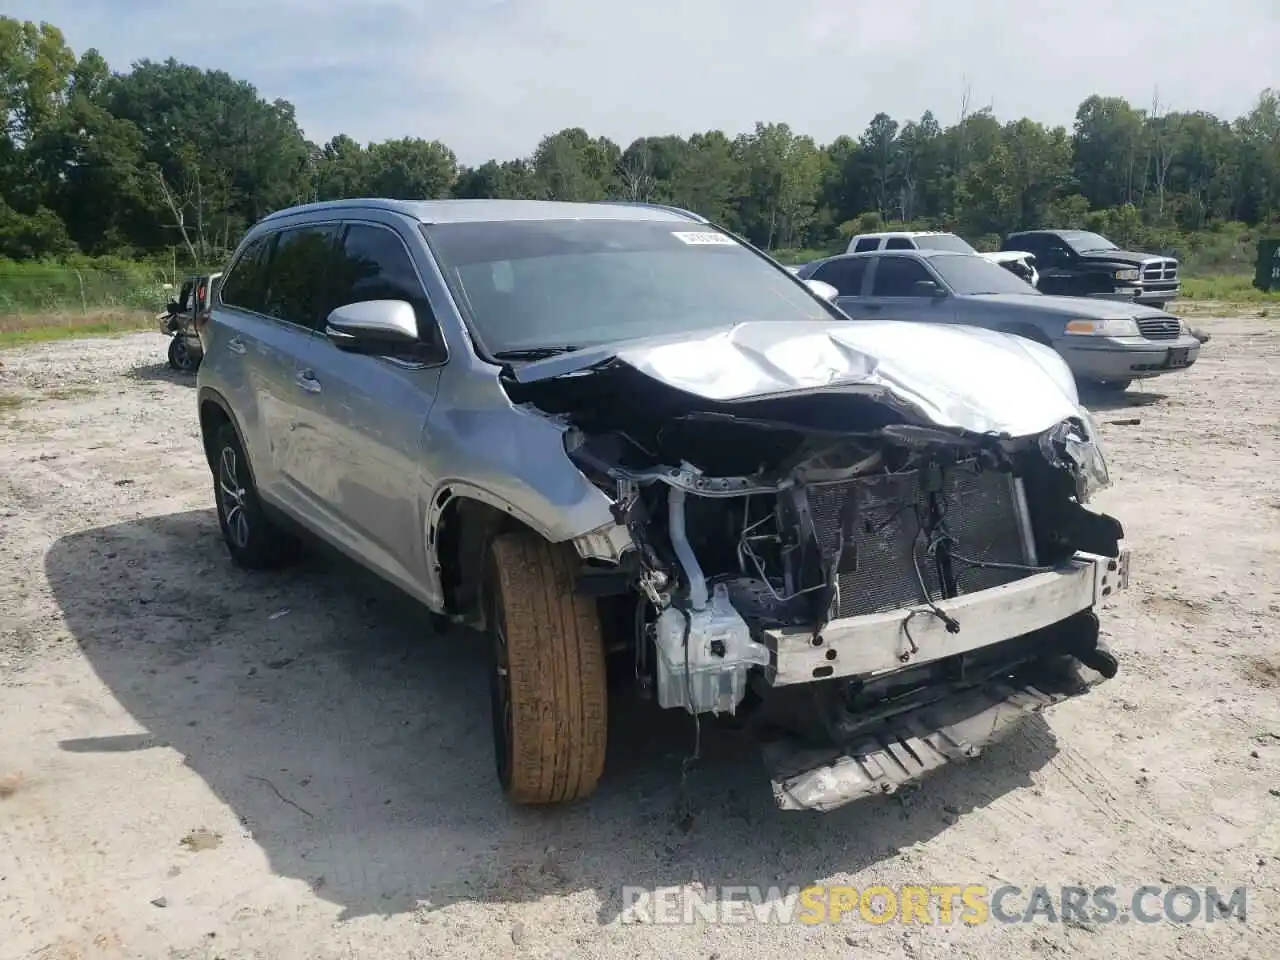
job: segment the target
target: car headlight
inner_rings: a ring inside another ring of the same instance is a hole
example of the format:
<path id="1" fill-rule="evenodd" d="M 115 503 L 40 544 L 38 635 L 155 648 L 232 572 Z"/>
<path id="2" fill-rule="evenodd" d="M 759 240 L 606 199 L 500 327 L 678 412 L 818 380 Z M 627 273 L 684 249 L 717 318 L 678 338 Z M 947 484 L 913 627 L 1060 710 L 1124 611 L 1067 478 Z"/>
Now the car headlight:
<path id="1" fill-rule="evenodd" d="M 1115 271 L 1114 276 L 1117 281 L 1137 281 L 1140 277 L 1140 271 L 1137 269 L 1125 269 Z"/>
<path id="2" fill-rule="evenodd" d="M 1064 333 L 1070 335 L 1109 337 L 1135 337 L 1139 335 L 1139 331 L 1136 321 L 1131 318 L 1108 318 L 1104 319 L 1078 319 L 1069 321 L 1066 325 Z"/>
<path id="3" fill-rule="evenodd" d="M 1080 408 L 1080 421 L 1066 420 L 1041 436 L 1040 447 L 1050 463 L 1068 468 L 1075 478 L 1077 500 L 1082 504 L 1088 502 L 1094 493 L 1112 486 L 1109 471 L 1095 420 L 1087 410 Z"/>

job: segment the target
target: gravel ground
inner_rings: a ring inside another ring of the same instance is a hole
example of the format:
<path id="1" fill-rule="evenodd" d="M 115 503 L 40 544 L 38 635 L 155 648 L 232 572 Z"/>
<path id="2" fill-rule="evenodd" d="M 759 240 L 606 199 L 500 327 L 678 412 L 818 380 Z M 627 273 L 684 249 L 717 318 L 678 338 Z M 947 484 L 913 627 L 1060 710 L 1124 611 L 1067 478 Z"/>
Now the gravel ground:
<path id="1" fill-rule="evenodd" d="M 1109 442 L 1115 484 L 1099 505 L 1123 519 L 1134 554 L 1134 584 L 1103 620 L 1122 665 L 1116 680 L 1035 720 L 975 762 L 943 771 L 908 796 L 860 803 L 823 817 L 776 813 L 754 751 L 728 734 L 710 732 L 686 788 L 693 819 L 678 819 L 681 761 L 693 745 L 688 717 L 615 704 L 609 769 L 597 795 L 565 811 L 527 811 L 505 806 L 493 783 L 483 671 L 476 644 L 466 634 L 432 635 L 422 610 L 343 562 L 315 557 L 289 573 L 251 576 L 232 569 L 220 543 L 194 417 L 193 379 L 166 371 L 157 334 L 32 346 L 0 355 L 0 958 L 327 958 L 462 956 L 735 958 L 762 956 L 920 958 L 948 951 L 985 960 L 1071 953 L 1091 957 L 1272 956 L 1279 941 L 1280 807 L 1280 326 L 1259 317 L 1203 318 L 1213 337 L 1196 366 L 1096 408 Z M 624 922 L 623 885 L 815 884 L 935 884 L 1248 885 L 1248 923 L 902 925 L 659 925 Z"/>

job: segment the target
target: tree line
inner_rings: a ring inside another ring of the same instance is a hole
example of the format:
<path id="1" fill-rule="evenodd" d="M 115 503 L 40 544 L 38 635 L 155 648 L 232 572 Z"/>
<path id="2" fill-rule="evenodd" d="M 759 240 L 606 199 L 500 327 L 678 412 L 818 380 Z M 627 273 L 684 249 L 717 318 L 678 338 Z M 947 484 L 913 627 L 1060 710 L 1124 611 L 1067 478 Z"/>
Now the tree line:
<path id="1" fill-rule="evenodd" d="M 94 48 L 77 55 L 56 26 L 0 17 L 0 256 L 16 260 L 84 255 L 144 258 L 177 248 L 193 264 L 217 263 L 250 224 L 275 209 L 301 202 L 355 196 L 411 198 L 488 197 L 665 202 L 696 211 L 766 248 L 830 248 L 852 233 L 893 223 L 955 230 L 981 245 L 1006 232 L 1040 226 L 1089 227 L 1122 239 L 1142 230 L 1175 237 L 1232 221 L 1257 226 L 1280 222 L 1280 91 L 1264 89 L 1249 112 L 1230 121 L 1204 111 L 1170 110 L 1156 95 L 1144 106 L 1097 94 L 1082 101 L 1070 130 L 1025 118 L 1003 122 L 962 94 L 947 127 L 931 112 L 901 122 L 880 112 L 861 133 L 821 144 L 781 123 L 758 123 L 750 133 L 644 136 L 625 146 L 575 127 L 547 135 L 528 157 L 463 166 L 444 142 L 409 137 L 362 145 L 342 134 L 320 145 L 305 138 L 289 101 L 263 99 L 253 85 L 221 71 L 146 59 L 115 73 Z"/>

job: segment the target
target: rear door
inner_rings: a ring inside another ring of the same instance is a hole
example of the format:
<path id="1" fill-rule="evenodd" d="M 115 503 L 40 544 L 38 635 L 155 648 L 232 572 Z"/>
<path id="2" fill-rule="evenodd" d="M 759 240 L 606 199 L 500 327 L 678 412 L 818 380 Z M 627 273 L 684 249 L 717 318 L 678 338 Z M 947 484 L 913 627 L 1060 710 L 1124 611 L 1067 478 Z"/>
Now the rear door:
<path id="1" fill-rule="evenodd" d="M 299 429 L 307 438 L 308 457 L 299 467 L 303 485 L 325 507 L 338 544 L 395 583 L 417 594 L 427 581 L 423 537 L 421 451 L 425 426 L 436 395 L 446 351 L 420 276 L 404 238 L 392 225 L 369 221 L 346 222 L 337 240 L 337 254 L 330 271 L 333 282 L 324 309 L 316 315 L 317 334 L 305 368 L 298 373 L 306 394 Z M 381 299 L 408 301 L 418 317 L 420 344 L 401 355 L 376 357 L 342 352 L 322 335 L 327 310 L 352 303 Z"/>
<path id="2" fill-rule="evenodd" d="M 914 287 L 918 282 L 931 281 L 942 286 L 941 282 L 919 259 L 901 256 L 876 257 L 870 271 L 868 295 L 863 300 L 863 307 L 871 318 L 943 323 L 955 322 L 955 305 L 952 297 L 938 298 L 923 295 Z"/>
<path id="3" fill-rule="evenodd" d="M 835 302 L 840 309 L 851 317 L 856 318 L 866 315 L 863 305 L 863 290 L 867 275 L 868 258 L 848 257 L 831 260 L 816 269 L 811 278 L 830 284 L 837 289 L 838 295 Z"/>
<path id="4" fill-rule="evenodd" d="M 268 377 L 269 336 L 263 335 L 270 323 L 264 314 L 269 262 L 277 235 L 262 234 L 250 241 L 231 265 L 220 290 L 214 321 L 207 326 L 202 341 L 205 352 L 203 364 L 208 376 L 236 413 L 257 489 L 267 499 L 280 501 L 280 480 L 274 464 L 273 441 L 262 404 L 262 390 Z"/>
<path id="5" fill-rule="evenodd" d="M 270 263 L 262 312 L 266 315 L 255 351 L 255 367 L 261 372 L 257 388 L 264 430 L 270 443 L 272 461 L 279 483 L 278 495 L 285 505 L 311 527 L 324 527 L 330 516 L 323 497 L 311 482 L 312 464 L 322 453 L 318 438 L 307 426 L 311 388 L 304 375 L 320 345 L 318 332 L 329 300 L 338 226 L 333 223 L 312 223 L 288 227 L 278 232 Z"/>

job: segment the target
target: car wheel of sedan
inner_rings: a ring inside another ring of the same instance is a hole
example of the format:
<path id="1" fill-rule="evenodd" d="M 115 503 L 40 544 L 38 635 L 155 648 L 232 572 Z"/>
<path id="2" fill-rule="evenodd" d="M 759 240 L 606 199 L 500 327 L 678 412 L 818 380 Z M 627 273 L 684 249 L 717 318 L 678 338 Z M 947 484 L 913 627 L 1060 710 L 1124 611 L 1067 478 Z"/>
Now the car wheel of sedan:
<path id="1" fill-rule="evenodd" d="M 577 556 L 571 549 L 549 543 L 530 531 L 501 534 L 492 540 L 486 560 L 483 594 L 490 660 L 490 693 L 496 768 L 503 791 L 512 801 L 524 804 L 549 804 L 581 798 L 594 790 L 603 770 L 606 744 L 607 708 L 605 659 L 600 620 L 594 600 L 576 591 Z"/>
<path id="2" fill-rule="evenodd" d="M 235 429 L 229 423 L 222 425 L 215 438 L 213 468 L 215 501 L 220 528 L 232 559 L 238 565 L 247 569 L 266 569 L 282 565 L 295 557 L 299 546 L 298 540 L 270 520 L 265 513 L 255 487 L 247 458 Z"/>

